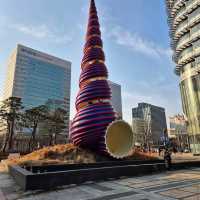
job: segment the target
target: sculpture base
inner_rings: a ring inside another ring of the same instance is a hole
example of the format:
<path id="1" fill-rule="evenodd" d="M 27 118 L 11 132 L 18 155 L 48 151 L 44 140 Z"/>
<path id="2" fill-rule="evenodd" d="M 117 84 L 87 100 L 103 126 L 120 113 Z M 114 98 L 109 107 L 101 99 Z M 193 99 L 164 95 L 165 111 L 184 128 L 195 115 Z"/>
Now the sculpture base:
<path id="1" fill-rule="evenodd" d="M 112 178 L 116 179 L 124 176 L 128 177 L 149 174 L 166 170 L 165 167 L 164 161 L 115 161 L 111 162 L 106 162 L 90 164 L 59 165 L 37 166 L 22 168 L 19 166 L 10 166 L 9 169 L 10 174 L 12 175 L 19 186 L 24 190 L 53 189 L 58 186 L 74 184 L 81 184 L 85 182 L 92 181 L 103 181 Z"/>

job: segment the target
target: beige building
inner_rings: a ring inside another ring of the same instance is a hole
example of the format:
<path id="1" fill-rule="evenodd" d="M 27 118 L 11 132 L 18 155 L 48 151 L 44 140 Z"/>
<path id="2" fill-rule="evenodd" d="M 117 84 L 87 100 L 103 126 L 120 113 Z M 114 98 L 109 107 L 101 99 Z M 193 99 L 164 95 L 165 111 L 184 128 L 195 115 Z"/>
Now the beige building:
<path id="1" fill-rule="evenodd" d="M 187 122 L 184 116 L 185 115 L 181 115 L 180 114 L 176 115 L 172 117 L 169 118 L 170 124 L 170 128 L 169 137 L 175 137 L 183 135 L 187 135 L 187 131 L 186 124 Z"/>
<path id="2" fill-rule="evenodd" d="M 186 120 L 184 115 L 179 114 L 169 118 L 170 122 L 170 124 L 169 137 L 174 139 L 176 142 L 177 146 L 179 149 L 180 150 L 189 149 L 189 145 L 190 143 L 189 138 L 187 132 L 187 120 Z"/>

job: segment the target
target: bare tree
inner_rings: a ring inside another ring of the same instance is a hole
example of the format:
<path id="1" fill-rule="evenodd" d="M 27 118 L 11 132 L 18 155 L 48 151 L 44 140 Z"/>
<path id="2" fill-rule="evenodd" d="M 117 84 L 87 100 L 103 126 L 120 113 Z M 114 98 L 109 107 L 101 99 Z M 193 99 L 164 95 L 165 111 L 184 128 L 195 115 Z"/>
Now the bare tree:
<path id="1" fill-rule="evenodd" d="M 57 144 L 57 138 L 58 134 L 62 133 L 66 128 L 67 113 L 64 109 L 58 108 L 53 111 L 50 111 L 48 117 L 46 127 L 47 125 L 48 132 L 51 138 L 50 143 L 50 145 L 55 144 Z"/>

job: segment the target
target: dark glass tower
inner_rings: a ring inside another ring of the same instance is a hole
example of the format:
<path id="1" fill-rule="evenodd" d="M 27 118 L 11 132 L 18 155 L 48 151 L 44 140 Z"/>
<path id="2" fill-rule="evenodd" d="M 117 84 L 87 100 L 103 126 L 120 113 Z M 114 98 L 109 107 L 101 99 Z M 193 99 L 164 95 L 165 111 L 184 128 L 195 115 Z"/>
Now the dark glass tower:
<path id="1" fill-rule="evenodd" d="M 147 140 L 149 140 L 147 142 L 153 145 L 159 146 L 159 145 L 163 143 L 163 137 L 167 137 L 166 133 L 167 127 L 166 119 L 165 110 L 164 108 L 160 107 L 145 103 L 140 103 L 139 102 L 138 107 L 132 109 L 132 115 L 133 121 L 135 118 L 137 123 L 137 119 L 139 119 L 138 123 L 141 123 L 141 120 L 144 120 L 145 126 L 145 131 L 148 136 Z"/>

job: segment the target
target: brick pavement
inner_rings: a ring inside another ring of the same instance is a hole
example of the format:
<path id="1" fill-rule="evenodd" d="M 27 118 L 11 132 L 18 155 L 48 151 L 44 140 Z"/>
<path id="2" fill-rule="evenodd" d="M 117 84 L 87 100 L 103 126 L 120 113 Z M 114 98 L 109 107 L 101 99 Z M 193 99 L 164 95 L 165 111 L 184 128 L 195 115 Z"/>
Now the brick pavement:
<path id="1" fill-rule="evenodd" d="M 173 200 L 177 199 L 182 200 L 200 200 L 200 167 L 195 169 L 187 170 L 182 170 L 169 172 L 153 175 L 140 177 L 128 178 L 124 178 L 117 180 L 112 180 L 104 182 L 98 182 L 94 183 L 92 182 L 77 186 L 76 185 L 66 186 L 60 187 L 52 191 L 32 191 L 24 192 L 19 188 L 11 177 L 6 173 L 0 171 L 0 200 L 67 200 L 123 200 L 121 199 L 128 200 Z"/>

